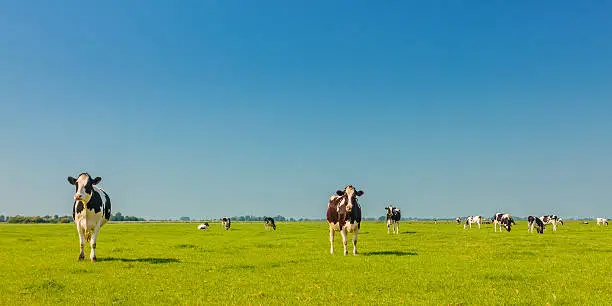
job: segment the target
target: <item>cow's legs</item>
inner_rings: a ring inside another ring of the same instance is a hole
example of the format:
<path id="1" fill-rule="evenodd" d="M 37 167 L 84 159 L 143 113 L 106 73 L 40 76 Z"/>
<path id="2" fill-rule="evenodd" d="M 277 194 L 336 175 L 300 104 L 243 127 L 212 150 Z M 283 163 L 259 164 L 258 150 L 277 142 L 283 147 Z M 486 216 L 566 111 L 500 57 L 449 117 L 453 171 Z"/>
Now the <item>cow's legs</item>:
<path id="1" fill-rule="evenodd" d="M 353 255 L 357 255 L 358 254 L 357 249 L 357 242 L 358 234 L 359 230 L 357 229 L 354 233 L 352 241 L 353 241 Z"/>
<path id="2" fill-rule="evenodd" d="M 342 237 L 344 250 L 344 255 L 347 255 L 348 253 L 347 245 L 348 243 L 348 239 L 346 229 L 344 229 L 340 231 Z"/>
<path id="3" fill-rule="evenodd" d="M 80 247 L 80 254 L 78 259 L 79 261 L 84 260 L 84 246 L 86 242 L 85 233 L 77 226 L 77 230 L 79 235 Z"/>
<path id="4" fill-rule="evenodd" d="M 387 221 L 388 235 L 390 232 L 390 227 L 391 225 L 389 221 Z"/>
<path id="5" fill-rule="evenodd" d="M 96 257 L 96 253 L 95 253 L 97 237 L 99 232 L 100 228 L 98 225 L 96 228 L 94 228 L 91 238 L 90 244 L 91 248 L 90 255 L 90 260 L 93 262 L 95 262 L 97 258 Z"/>
<path id="6" fill-rule="evenodd" d="M 396 224 L 396 231 L 397 229 L 396 234 L 399 234 L 399 220 Z"/>
<path id="7" fill-rule="evenodd" d="M 330 242 L 330 254 L 333 254 L 334 252 L 334 230 L 330 228 L 330 238 L 329 236 Z"/>

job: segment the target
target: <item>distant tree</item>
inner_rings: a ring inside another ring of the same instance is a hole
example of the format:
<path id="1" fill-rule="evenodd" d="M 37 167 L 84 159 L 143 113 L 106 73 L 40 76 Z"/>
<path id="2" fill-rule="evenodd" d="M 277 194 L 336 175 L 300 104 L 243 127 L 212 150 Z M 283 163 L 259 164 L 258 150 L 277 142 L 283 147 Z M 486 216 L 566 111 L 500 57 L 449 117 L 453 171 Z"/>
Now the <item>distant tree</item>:
<path id="1" fill-rule="evenodd" d="M 0 222 L 5 222 L 5 216 L 4 215 L 0 215 Z"/>
<path id="2" fill-rule="evenodd" d="M 180 217 L 180 220 L 183 221 L 190 221 L 190 218 L 188 217 Z"/>
<path id="3" fill-rule="evenodd" d="M 71 222 L 70 218 L 66 217 L 62 217 L 59 219 L 59 223 L 69 223 Z"/>
<path id="4" fill-rule="evenodd" d="M 118 212 L 113 216 L 111 216 L 110 221 L 124 221 L 124 219 L 123 215 L 119 212 Z"/>
<path id="5" fill-rule="evenodd" d="M 53 218 L 57 220 L 59 220 L 59 217 L 56 213 L 56 216 L 55 214 Z"/>
<path id="6" fill-rule="evenodd" d="M 376 220 L 381 221 L 385 221 L 386 220 L 386 216 L 381 216 Z"/>

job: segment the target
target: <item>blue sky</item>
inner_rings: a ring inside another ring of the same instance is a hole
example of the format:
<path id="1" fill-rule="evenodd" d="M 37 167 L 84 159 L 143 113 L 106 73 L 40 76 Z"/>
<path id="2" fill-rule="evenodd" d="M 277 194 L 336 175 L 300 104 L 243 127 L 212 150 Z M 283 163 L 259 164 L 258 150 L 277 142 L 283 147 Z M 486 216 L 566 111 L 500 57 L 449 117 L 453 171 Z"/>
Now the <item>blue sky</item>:
<path id="1" fill-rule="evenodd" d="M 114 212 L 137 216 L 213 218 L 246 214 L 322 218 L 330 195 L 350 183 L 365 191 L 361 203 L 367 216 L 381 216 L 387 203 L 401 207 L 405 216 L 450 217 L 478 214 L 488 217 L 501 210 L 515 215 L 612 216 L 612 10 L 609 1 L 204 1 L 106 1 L 102 3 L 31 1 L 0 2 L 0 143 L 0 213 L 33 215 L 70 214 L 73 189 L 65 179 L 84 171 L 103 178 L 101 185 L 111 196 Z"/>

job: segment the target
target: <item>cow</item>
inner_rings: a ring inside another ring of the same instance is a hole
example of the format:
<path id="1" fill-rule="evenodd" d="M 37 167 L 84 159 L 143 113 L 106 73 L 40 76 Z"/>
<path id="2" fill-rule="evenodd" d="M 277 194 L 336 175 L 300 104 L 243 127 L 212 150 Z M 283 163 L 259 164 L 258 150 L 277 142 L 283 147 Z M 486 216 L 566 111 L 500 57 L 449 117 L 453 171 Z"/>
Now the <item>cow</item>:
<path id="1" fill-rule="evenodd" d="M 493 218 L 494 230 L 496 233 L 497 231 L 497 226 L 499 225 L 500 232 L 501 232 L 502 226 L 509 232 L 511 231 L 511 226 L 516 223 L 515 222 L 511 216 L 510 214 L 498 213 L 496 213 Z"/>
<path id="2" fill-rule="evenodd" d="M 90 242 L 91 251 L 90 252 L 90 259 L 93 263 L 97 260 L 96 253 L 96 248 L 97 238 L 101 227 L 108 222 L 111 216 L 111 203 L 109 195 L 102 189 L 97 186 L 102 180 L 100 177 L 93 178 L 87 173 L 82 173 L 76 178 L 69 176 L 67 179 L 70 184 L 75 186 L 73 209 L 72 215 L 79 235 L 80 245 L 80 253 L 78 259 L 79 261 L 84 260 L 84 247 L 87 242 Z"/>
<path id="3" fill-rule="evenodd" d="M 544 223 L 540 218 L 533 216 L 529 216 L 528 219 L 528 232 L 533 232 L 533 228 L 536 227 L 537 232 L 540 234 L 542 234 L 544 230 Z"/>
<path id="4" fill-rule="evenodd" d="M 357 255 L 357 241 L 361 220 L 361 208 L 356 197 L 364 195 L 362 190 L 357 191 L 352 185 L 347 185 L 344 190 L 337 190 L 335 195 L 329 198 L 326 217 L 329 225 L 330 251 L 332 255 L 334 252 L 334 235 L 336 231 L 340 231 L 343 241 L 344 251 L 344 255 L 348 254 L 347 244 L 348 242 L 348 233 L 353 232 L 353 255 Z"/>
<path id="5" fill-rule="evenodd" d="M 597 225 L 600 226 L 602 225 L 600 224 L 606 225 L 604 226 L 608 226 L 608 219 L 606 218 L 596 218 L 597 222 Z"/>
<path id="6" fill-rule="evenodd" d="M 462 218 L 458 217 L 454 220 L 457 222 L 457 225 L 460 225 L 461 221 L 461 219 Z"/>
<path id="7" fill-rule="evenodd" d="M 400 209 L 392 206 L 387 206 L 389 207 L 385 207 L 386 212 L 386 222 L 388 230 L 388 233 L 390 233 L 390 228 L 393 227 L 393 231 L 395 234 L 399 234 L 399 223 L 401 219 L 401 214 Z"/>
<path id="8" fill-rule="evenodd" d="M 464 226 L 464 229 L 466 229 L 469 224 L 470 229 L 471 228 L 473 223 L 477 223 L 479 229 L 481 228 L 482 218 L 481 216 L 468 216 L 466 219 Z"/>
<path id="9" fill-rule="evenodd" d="M 272 228 L 275 230 L 276 230 L 276 227 L 274 219 L 270 217 L 264 217 L 264 222 L 266 231 Z"/>
<path id="10" fill-rule="evenodd" d="M 222 219 L 222 225 L 225 230 L 229 230 L 231 225 L 231 221 L 230 218 L 224 217 Z"/>
<path id="11" fill-rule="evenodd" d="M 543 225 L 552 224 L 553 226 L 553 231 L 556 231 L 557 227 L 557 223 L 558 224 L 560 219 L 555 215 L 547 215 L 540 217 L 541 221 L 545 224 Z"/>
<path id="12" fill-rule="evenodd" d="M 209 223 L 207 222 L 205 222 L 201 224 L 197 227 L 199 230 L 205 230 L 209 227 Z"/>

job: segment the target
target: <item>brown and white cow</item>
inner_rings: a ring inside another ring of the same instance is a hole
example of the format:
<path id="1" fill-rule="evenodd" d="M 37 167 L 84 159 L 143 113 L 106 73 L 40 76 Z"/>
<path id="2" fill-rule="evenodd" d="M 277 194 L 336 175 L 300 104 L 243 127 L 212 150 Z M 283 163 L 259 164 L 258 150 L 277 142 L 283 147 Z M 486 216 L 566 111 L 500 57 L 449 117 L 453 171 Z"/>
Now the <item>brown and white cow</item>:
<path id="1" fill-rule="evenodd" d="M 509 232 L 511 231 L 511 226 L 516 223 L 515 222 L 511 216 L 510 214 L 498 213 L 496 213 L 493 218 L 494 227 L 494 231 L 497 232 L 497 226 L 499 225 L 500 232 L 501 232 L 502 226 Z"/>
<path id="2" fill-rule="evenodd" d="M 357 255 L 357 239 L 361 221 L 361 208 L 356 197 L 361 196 L 365 193 L 361 190 L 357 191 L 351 184 L 342 191 L 338 190 L 335 195 L 331 197 L 328 204 L 327 215 L 326 217 L 329 225 L 330 246 L 330 253 L 334 254 L 334 232 L 339 231 L 343 239 L 344 255 L 348 254 L 347 246 L 348 240 L 347 233 L 353 232 L 353 255 Z"/>
<path id="3" fill-rule="evenodd" d="M 68 177 L 68 182 L 75 186 L 76 190 L 74 195 L 73 214 L 73 218 L 79 235 L 80 243 L 80 254 L 78 260 L 84 260 L 84 247 L 86 242 L 90 242 L 91 249 L 90 254 L 90 261 L 96 262 L 96 244 L 99 231 L 102 226 L 107 223 L 111 215 L 111 203 L 107 192 L 96 186 L 101 180 L 100 176 L 93 179 L 86 173 L 82 173 L 76 179 L 72 177 Z"/>

